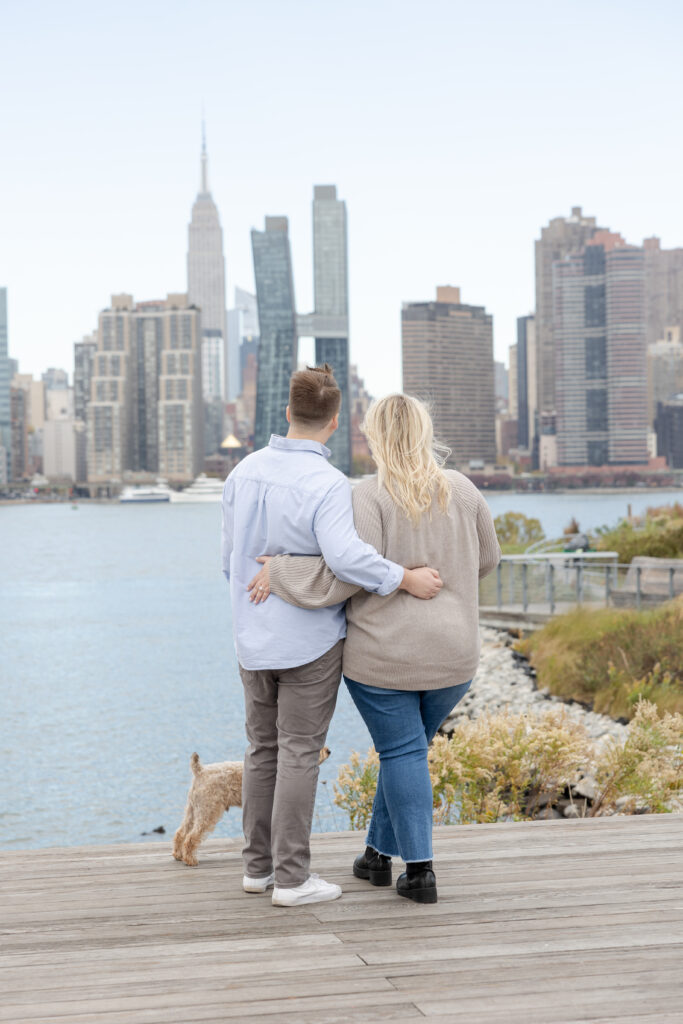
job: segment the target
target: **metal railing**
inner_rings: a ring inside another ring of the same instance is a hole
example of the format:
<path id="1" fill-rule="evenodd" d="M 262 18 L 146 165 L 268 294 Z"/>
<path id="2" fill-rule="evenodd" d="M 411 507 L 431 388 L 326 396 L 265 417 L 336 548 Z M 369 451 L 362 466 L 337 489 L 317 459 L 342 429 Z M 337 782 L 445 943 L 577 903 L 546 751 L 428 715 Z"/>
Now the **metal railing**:
<path id="1" fill-rule="evenodd" d="M 480 582 L 480 607 L 501 611 L 505 609 L 552 615 L 578 605 L 589 605 L 595 607 L 647 607 L 672 599 L 683 592 L 683 561 L 636 559 L 633 564 L 620 564 L 615 552 L 591 552 L 587 553 L 559 553 L 503 556 L 495 572 Z M 656 565 L 655 561 L 666 563 Z"/>

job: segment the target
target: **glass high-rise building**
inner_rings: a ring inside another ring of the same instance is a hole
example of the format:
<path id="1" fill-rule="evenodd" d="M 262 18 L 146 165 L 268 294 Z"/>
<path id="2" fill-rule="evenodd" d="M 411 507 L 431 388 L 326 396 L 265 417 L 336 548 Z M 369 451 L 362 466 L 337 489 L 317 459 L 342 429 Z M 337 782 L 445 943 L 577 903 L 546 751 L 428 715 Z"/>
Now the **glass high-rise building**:
<path id="1" fill-rule="evenodd" d="M 8 357 L 7 289 L 3 286 L 0 290 L 0 458 L 3 462 L 0 466 L 0 482 L 8 481 L 10 474 L 11 436 L 11 401 L 10 392 L 13 369 L 12 361 Z"/>
<path id="2" fill-rule="evenodd" d="M 342 472 L 349 475 L 351 471 L 351 421 L 350 398 L 347 218 L 345 202 L 337 198 L 336 186 L 314 186 L 313 213 L 314 299 L 315 311 L 315 358 L 318 365 L 326 363 L 332 366 L 342 397 L 338 429 L 327 442 L 331 452 L 331 462 Z"/>
<path id="3" fill-rule="evenodd" d="M 251 236 L 257 299 L 260 338 L 259 342 L 256 408 L 254 431 L 254 449 L 268 445 L 271 434 L 286 434 L 288 427 L 285 411 L 288 403 L 290 378 L 296 367 L 298 342 L 291 254 L 288 230 L 288 219 L 284 217 L 266 217 L 264 231 L 252 230 Z"/>
<path id="4" fill-rule="evenodd" d="M 203 136 L 201 158 L 201 181 L 200 190 L 193 205 L 189 234 L 187 263 L 189 303 L 201 309 L 202 351 L 202 391 L 205 399 L 226 398 L 228 390 L 225 277 L 225 264 L 223 248 L 223 235 L 217 208 L 209 189 L 208 178 L 208 158 L 205 138 Z"/>
<path id="5" fill-rule="evenodd" d="M 332 464 L 347 475 L 351 473 L 351 429 L 349 347 L 347 219 L 345 202 L 338 199 L 336 185 L 314 186 L 313 212 L 314 312 L 296 316 L 287 219 L 267 217 L 265 232 L 252 231 L 260 339 L 258 351 L 258 381 L 254 443 L 257 448 L 267 444 L 271 433 L 282 433 L 286 428 L 285 410 L 289 392 L 289 378 L 296 367 L 298 339 L 303 337 L 315 339 L 315 362 L 330 364 L 342 394 L 339 427 L 329 441 Z"/>

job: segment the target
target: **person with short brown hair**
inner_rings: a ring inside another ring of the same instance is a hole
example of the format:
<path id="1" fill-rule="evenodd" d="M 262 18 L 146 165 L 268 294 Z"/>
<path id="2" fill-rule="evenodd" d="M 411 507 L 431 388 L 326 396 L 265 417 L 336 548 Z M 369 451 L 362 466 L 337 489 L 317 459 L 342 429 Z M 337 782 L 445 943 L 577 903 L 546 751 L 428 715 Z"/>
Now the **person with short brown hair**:
<path id="1" fill-rule="evenodd" d="M 296 423 L 320 429 L 328 423 L 341 411 L 341 391 L 334 377 L 332 367 L 326 363 L 319 367 L 308 367 L 293 374 L 290 381 L 289 404 L 289 415 Z"/>
<path id="2" fill-rule="evenodd" d="M 310 835 L 318 772 L 318 760 L 332 715 L 341 678 L 341 658 L 347 623 L 343 603 L 316 610 L 299 609 L 275 596 L 265 603 L 250 602 L 247 585 L 259 567 L 258 556 L 288 552 L 321 556 L 339 578 L 382 596 L 401 588 L 425 600 L 437 595 L 441 586 L 438 571 L 425 567 L 410 569 L 382 557 L 373 547 L 360 539 L 354 525 L 349 481 L 327 461 L 330 453 L 325 443 L 337 428 L 341 395 L 329 365 L 293 373 L 286 416 L 290 426 L 286 437 L 273 435 L 268 446 L 247 456 L 228 476 L 223 490 L 222 567 L 230 583 L 235 643 L 245 695 L 247 749 L 243 772 L 244 890 L 264 893 L 274 884 L 273 904 L 287 906 L 337 899 L 342 889 L 310 874 Z"/>

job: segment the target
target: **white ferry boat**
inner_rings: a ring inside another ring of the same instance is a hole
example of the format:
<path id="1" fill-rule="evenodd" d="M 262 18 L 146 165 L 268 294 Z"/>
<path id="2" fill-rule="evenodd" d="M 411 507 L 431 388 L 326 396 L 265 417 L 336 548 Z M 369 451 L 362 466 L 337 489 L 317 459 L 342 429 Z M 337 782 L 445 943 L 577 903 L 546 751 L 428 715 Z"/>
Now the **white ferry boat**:
<path id="1" fill-rule="evenodd" d="M 171 501 L 177 503 L 221 502 L 224 484 L 222 479 L 211 478 L 202 473 L 190 486 L 179 492 L 172 492 Z"/>
<path id="2" fill-rule="evenodd" d="M 126 486 L 122 491 L 119 497 L 119 503 L 158 503 L 170 501 L 172 492 L 165 481 L 160 481 L 155 485 Z"/>

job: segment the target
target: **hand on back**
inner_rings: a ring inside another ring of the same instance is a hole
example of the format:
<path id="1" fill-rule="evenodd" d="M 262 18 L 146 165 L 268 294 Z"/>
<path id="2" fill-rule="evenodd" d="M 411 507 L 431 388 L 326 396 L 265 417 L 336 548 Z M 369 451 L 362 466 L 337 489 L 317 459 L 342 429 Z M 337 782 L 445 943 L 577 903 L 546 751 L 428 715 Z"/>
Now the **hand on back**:
<path id="1" fill-rule="evenodd" d="M 269 564 L 271 556 L 261 556 L 256 558 L 256 561 L 263 564 L 263 569 L 247 584 L 247 589 L 250 593 L 249 601 L 253 603 L 258 604 L 264 602 L 268 597 L 270 593 Z"/>
<path id="2" fill-rule="evenodd" d="M 413 569 L 406 569 L 400 588 L 405 590 L 413 596 L 424 600 L 428 600 L 436 597 L 443 586 L 438 570 L 426 566 Z"/>

